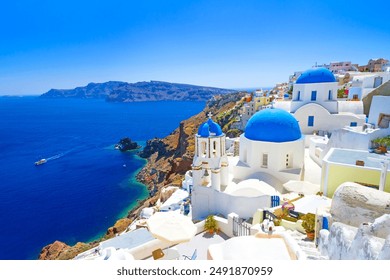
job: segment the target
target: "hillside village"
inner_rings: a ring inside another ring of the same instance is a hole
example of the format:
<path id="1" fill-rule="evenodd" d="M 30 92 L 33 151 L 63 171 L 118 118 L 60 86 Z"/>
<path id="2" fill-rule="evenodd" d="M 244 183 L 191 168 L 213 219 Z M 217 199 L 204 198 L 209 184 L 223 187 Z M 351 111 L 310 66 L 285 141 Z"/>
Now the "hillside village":
<path id="1" fill-rule="evenodd" d="M 181 260 L 185 259 L 206 260 L 259 259 L 337 260 L 341 259 L 390 260 L 390 184 L 389 173 L 390 153 L 386 150 L 390 145 L 390 65 L 387 59 L 370 59 L 367 65 L 361 66 L 347 62 L 333 62 L 295 73 L 289 77 L 289 82 L 279 84 L 269 91 L 260 89 L 250 93 L 233 93 L 226 103 L 214 99 L 203 112 L 194 118 L 183 122 L 178 130 L 166 138 L 170 141 L 155 139 L 149 143 L 149 149 L 145 156 L 150 161 L 140 174 L 146 184 L 154 187 L 155 195 L 133 214 L 127 227 L 110 238 L 75 256 L 74 260 L 168 260 Z M 215 103 L 231 116 L 225 120 L 223 112 L 215 110 Z M 50 258 L 46 253 L 40 258 Z M 153 165 L 160 161 L 160 168 Z"/>

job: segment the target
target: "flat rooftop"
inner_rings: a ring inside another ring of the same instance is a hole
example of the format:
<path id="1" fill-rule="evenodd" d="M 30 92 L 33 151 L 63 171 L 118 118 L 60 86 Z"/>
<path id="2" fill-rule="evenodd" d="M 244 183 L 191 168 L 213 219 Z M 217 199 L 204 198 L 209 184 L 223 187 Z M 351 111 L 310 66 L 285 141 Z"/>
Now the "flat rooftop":
<path id="1" fill-rule="evenodd" d="M 131 249 L 138 246 L 155 239 L 147 229 L 143 228 L 126 233 L 125 233 L 115 237 L 102 242 L 101 243 L 99 247 L 102 249 L 110 247 L 119 248 Z"/>
<path id="2" fill-rule="evenodd" d="M 250 236 L 246 236 L 234 237 L 223 243 L 213 245 L 209 247 L 209 252 L 211 259 L 216 260 L 287 260 L 296 259 L 296 257 L 288 247 L 283 237 L 276 235 L 269 235 L 261 234 L 260 237 Z"/>
<path id="3" fill-rule="evenodd" d="M 364 167 L 367 167 L 377 169 L 382 169 L 380 162 L 374 159 L 385 159 L 390 157 L 374 153 L 371 153 L 367 151 L 360 150 L 356 150 L 344 149 L 332 148 L 329 152 L 325 157 L 324 160 L 329 162 L 356 166 L 356 161 L 364 161 Z M 388 169 L 390 171 L 390 165 Z"/>

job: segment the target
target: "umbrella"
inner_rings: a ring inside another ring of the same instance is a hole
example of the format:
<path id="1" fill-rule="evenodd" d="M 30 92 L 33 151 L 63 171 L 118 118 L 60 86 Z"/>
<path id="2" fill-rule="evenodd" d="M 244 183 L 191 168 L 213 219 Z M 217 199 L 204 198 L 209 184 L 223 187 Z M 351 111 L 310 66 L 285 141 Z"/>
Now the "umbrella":
<path id="1" fill-rule="evenodd" d="M 170 212 L 158 212 L 154 214 L 147 220 L 147 224 L 150 232 L 155 238 L 165 241 L 176 243 L 186 242 L 196 235 L 197 228 L 189 217 L 180 214 L 176 212 L 168 211 Z"/>

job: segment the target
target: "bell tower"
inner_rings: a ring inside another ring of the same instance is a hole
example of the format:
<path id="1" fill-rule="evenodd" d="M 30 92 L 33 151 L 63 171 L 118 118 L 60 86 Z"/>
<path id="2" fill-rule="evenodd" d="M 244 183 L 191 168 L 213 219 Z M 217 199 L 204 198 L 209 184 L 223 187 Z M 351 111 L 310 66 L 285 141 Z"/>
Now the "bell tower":
<path id="1" fill-rule="evenodd" d="M 192 166 L 193 181 L 193 185 L 196 186 L 210 187 L 220 192 L 222 186 L 226 186 L 228 182 L 228 163 L 225 146 L 225 135 L 222 131 L 221 127 L 211 119 L 211 113 L 209 113 L 207 121 L 201 124 L 195 137 L 195 153 Z"/>

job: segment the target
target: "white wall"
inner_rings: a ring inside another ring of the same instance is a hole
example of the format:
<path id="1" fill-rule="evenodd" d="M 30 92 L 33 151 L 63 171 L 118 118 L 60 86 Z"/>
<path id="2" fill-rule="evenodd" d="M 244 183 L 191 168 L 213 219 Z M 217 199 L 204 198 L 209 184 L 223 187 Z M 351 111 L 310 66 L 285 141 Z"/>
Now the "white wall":
<path id="1" fill-rule="evenodd" d="M 348 126 L 353 122 L 357 122 L 358 127 L 365 123 L 365 117 L 352 114 L 331 114 L 323 107 L 314 103 L 310 103 L 300 108 L 294 113 L 294 117 L 298 120 L 301 130 L 302 134 L 313 134 L 314 131 L 322 130 L 331 132 L 331 131 Z M 313 126 L 308 126 L 308 116 L 314 116 L 314 122 Z"/>
<path id="2" fill-rule="evenodd" d="M 328 141 L 329 141 L 327 138 L 318 136 L 312 136 L 314 137 L 310 137 L 309 152 L 309 154 L 312 160 L 316 162 L 319 166 L 322 166 L 322 161 L 324 154 L 324 149 L 326 149 Z"/>
<path id="3" fill-rule="evenodd" d="M 332 113 L 338 113 L 337 94 L 337 88 L 338 90 L 337 81 L 332 83 L 320 83 L 298 84 L 294 84 L 293 94 L 292 99 L 290 112 L 294 113 L 298 109 L 306 104 L 311 103 L 316 103 L 321 105 L 325 108 Z M 311 102 L 312 91 L 317 91 L 316 100 Z M 329 100 L 329 90 L 331 90 L 332 94 L 331 100 Z M 298 98 L 298 92 L 300 92 L 299 97 L 299 101 Z"/>
<path id="4" fill-rule="evenodd" d="M 243 133 L 240 137 L 240 161 L 246 163 L 251 170 L 251 172 L 277 172 L 285 170 L 299 169 L 303 167 L 304 153 L 304 138 L 293 141 L 278 143 L 274 142 L 256 141 L 247 139 Z M 268 167 L 263 167 L 263 154 L 268 154 Z M 290 165 L 287 169 L 286 164 L 287 154 Z M 235 173 L 240 178 L 242 178 L 239 173 Z"/>
<path id="5" fill-rule="evenodd" d="M 201 137 L 197 135 L 195 137 L 196 146 L 195 153 L 195 158 L 199 158 L 202 160 L 206 160 L 220 157 L 224 156 L 226 152 L 225 149 L 225 135 L 219 136 Z M 214 146 L 216 147 L 214 150 Z"/>
<path id="6" fill-rule="evenodd" d="M 255 197 L 247 197 L 235 196 L 217 191 L 208 187 L 195 186 L 193 190 L 191 199 L 193 219 L 202 219 L 211 214 L 221 214 L 226 217 L 233 212 L 244 218 L 252 217 L 258 208 L 270 207 L 271 203 L 271 199 L 270 196 L 266 195 Z"/>
<path id="7" fill-rule="evenodd" d="M 390 114 L 390 96 L 373 96 L 372 102 L 370 108 L 370 113 L 368 117 L 368 122 L 374 124 L 376 128 L 378 124 L 378 120 L 380 113 L 389 114 Z"/>
<path id="8" fill-rule="evenodd" d="M 332 148 L 342 148 L 347 149 L 366 150 L 371 148 L 371 141 L 377 138 L 386 136 L 390 134 L 390 128 L 386 129 L 370 129 L 366 131 L 356 131 L 348 128 L 344 128 L 333 131 L 328 143 L 323 152 L 323 157 Z"/>
<path id="9" fill-rule="evenodd" d="M 353 98 L 353 94 L 357 94 L 359 95 L 359 99 L 361 99 L 371 92 L 371 91 L 375 89 L 374 86 L 374 82 L 376 77 L 382 77 L 382 84 L 383 84 L 390 80 L 390 73 L 388 72 L 378 72 L 367 75 L 368 74 L 355 75 L 353 78 L 352 82 L 352 86 L 350 87 L 349 98 Z"/>
<path id="10" fill-rule="evenodd" d="M 364 109 L 363 102 L 361 101 L 338 101 L 339 111 L 339 113 L 351 113 L 359 115 L 363 115 L 364 113 Z"/>
<path id="11" fill-rule="evenodd" d="M 273 105 L 274 108 L 282 109 L 288 112 L 290 112 L 291 106 L 291 101 L 276 101 Z"/>

